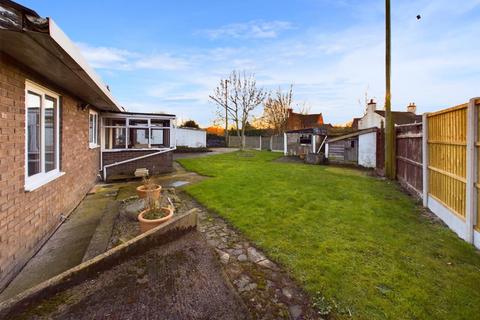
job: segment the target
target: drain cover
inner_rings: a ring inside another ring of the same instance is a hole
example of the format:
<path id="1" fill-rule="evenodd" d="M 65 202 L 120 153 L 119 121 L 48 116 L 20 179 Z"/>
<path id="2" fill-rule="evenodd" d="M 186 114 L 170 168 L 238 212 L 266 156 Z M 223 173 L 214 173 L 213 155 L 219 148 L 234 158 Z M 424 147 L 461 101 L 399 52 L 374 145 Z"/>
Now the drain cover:
<path id="1" fill-rule="evenodd" d="M 184 185 L 189 184 L 189 182 L 187 181 L 175 181 L 171 183 L 170 186 L 175 188 L 180 187 Z"/>

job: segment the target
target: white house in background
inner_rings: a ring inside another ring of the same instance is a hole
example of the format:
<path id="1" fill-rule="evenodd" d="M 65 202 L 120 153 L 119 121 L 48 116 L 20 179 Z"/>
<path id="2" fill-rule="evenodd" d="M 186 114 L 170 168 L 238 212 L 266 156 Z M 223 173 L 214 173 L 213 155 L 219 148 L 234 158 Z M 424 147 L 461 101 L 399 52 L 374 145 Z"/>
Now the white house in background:
<path id="1" fill-rule="evenodd" d="M 357 128 L 360 130 L 374 127 L 379 128 L 384 127 L 385 119 L 385 110 L 376 110 L 376 103 L 372 98 L 368 104 L 367 103 L 366 111 L 363 117 L 354 119 L 353 124 L 357 123 Z M 395 125 L 414 123 L 422 121 L 422 116 L 416 114 L 416 106 L 413 102 L 407 106 L 407 111 L 392 111 L 393 120 Z"/>
<path id="2" fill-rule="evenodd" d="M 182 128 L 178 127 L 176 130 L 176 146 L 182 147 L 198 148 L 202 147 L 206 147 L 206 131 L 201 129 L 189 128 Z"/>

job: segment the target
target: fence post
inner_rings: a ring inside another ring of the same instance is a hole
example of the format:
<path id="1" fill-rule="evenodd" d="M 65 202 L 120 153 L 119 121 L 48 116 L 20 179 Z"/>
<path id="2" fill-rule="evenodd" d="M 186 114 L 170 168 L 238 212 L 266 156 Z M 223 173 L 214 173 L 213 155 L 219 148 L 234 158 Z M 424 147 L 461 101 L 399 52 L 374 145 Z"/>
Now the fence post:
<path id="1" fill-rule="evenodd" d="M 284 155 L 286 156 L 288 152 L 287 145 L 287 135 L 288 134 L 284 133 Z"/>
<path id="2" fill-rule="evenodd" d="M 466 206 L 465 210 L 466 224 L 466 241 L 473 244 L 474 238 L 474 232 L 476 201 L 475 183 L 476 181 L 476 167 L 475 140 L 477 129 L 475 99 L 470 99 L 467 110 L 467 129 L 466 164 Z"/>
<path id="3" fill-rule="evenodd" d="M 428 208 L 428 189 L 429 185 L 428 168 L 428 160 L 429 156 L 428 151 L 428 114 L 424 113 L 422 116 L 422 159 L 423 164 L 422 168 L 423 186 L 423 206 Z"/>
<path id="4" fill-rule="evenodd" d="M 259 139 L 259 149 L 261 152 L 262 148 L 262 137 L 260 134 Z"/>
<path id="5" fill-rule="evenodd" d="M 270 136 L 270 151 L 273 151 L 273 136 L 274 135 Z"/>

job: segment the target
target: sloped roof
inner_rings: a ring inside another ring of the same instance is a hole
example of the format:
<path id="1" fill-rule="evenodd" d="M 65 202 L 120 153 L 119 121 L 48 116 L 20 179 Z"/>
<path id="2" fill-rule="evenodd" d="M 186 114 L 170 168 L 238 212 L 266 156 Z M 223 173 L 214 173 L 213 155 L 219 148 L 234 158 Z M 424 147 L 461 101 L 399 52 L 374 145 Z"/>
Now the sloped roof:
<path id="1" fill-rule="evenodd" d="M 301 114 L 295 114 L 299 117 L 300 117 L 302 122 L 305 127 L 312 127 L 319 124 L 323 123 L 323 117 L 322 113 L 318 113 L 320 114 L 305 114 L 307 115 Z"/>
<path id="2" fill-rule="evenodd" d="M 374 128 L 369 128 L 360 130 L 350 133 L 340 136 L 332 138 L 329 139 L 328 142 L 333 142 L 338 141 L 349 138 L 358 136 L 364 134 L 375 132 L 378 130 L 377 128 L 373 127 Z"/>
<path id="3" fill-rule="evenodd" d="M 421 115 L 417 115 L 414 113 L 410 112 L 392 111 L 391 113 L 395 124 L 407 124 L 411 123 L 420 122 L 422 121 L 422 117 Z M 383 110 L 377 110 L 374 112 L 380 115 L 380 116 L 385 117 L 385 111 Z"/>

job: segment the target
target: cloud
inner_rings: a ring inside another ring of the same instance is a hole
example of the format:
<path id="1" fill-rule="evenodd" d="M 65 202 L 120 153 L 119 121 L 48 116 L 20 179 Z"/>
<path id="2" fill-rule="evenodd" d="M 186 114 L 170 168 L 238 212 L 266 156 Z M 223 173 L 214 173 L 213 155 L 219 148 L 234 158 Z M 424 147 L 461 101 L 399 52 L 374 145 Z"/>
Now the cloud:
<path id="1" fill-rule="evenodd" d="M 204 34 L 211 39 L 229 38 L 246 39 L 258 39 L 277 38 L 281 32 L 293 29 L 292 23 L 285 21 L 281 21 L 277 20 L 273 21 L 255 20 L 243 23 L 236 23 L 225 25 L 215 29 L 208 29 L 200 31 L 200 34 Z"/>
<path id="2" fill-rule="evenodd" d="M 189 66 L 189 62 L 185 59 L 179 57 L 175 57 L 170 54 L 157 54 L 150 56 L 144 57 L 140 59 L 134 63 L 135 67 L 146 69 L 171 70 L 175 70 L 184 69 Z"/>
<path id="3" fill-rule="evenodd" d="M 267 41 L 235 41 L 228 46 L 218 47 L 209 45 L 198 47 L 184 45 L 175 52 L 139 55 L 123 49 L 97 50 L 96 61 L 99 65 L 123 68 L 125 65 L 137 71 L 131 87 L 118 91 L 125 101 L 132 101 L 133 105 L 125 104 L 128 109 L 135 107 L 137 111 L 151 111 L 159 109 L 187 118 L 191 118 L 206 126 L 215 116 L 215 108 L 208 98 L 220 79 L 226 76 L 234 69 L 245 69 L 256 74 L 258 84 L 271 90 L 294 83 L 294 97 L 296 102 L 307 101 L 312 107 L 311 112 L 323 112 L 326 122 L 341 123 L 362 115 L 364 110 L 363 101 L 367 87 L 369 97 L 376 97 L 379 108 L 383 105 L 385 85 L 384 74 L 384 27 L 383 6 L 377 7 L 377 3 L 344 2 L 344 6 L 358 5 L 354 12 L 374 12 L 366 19 L 354 20 L 328 30 L 315 25 L 299 29 L 280 38 L 281 32 L 292 28 L 291 24 L 270 31 L 265 27 L 258 33 L 251 22 L 244 24 L 232 24 L 203 33 L 213 39 L 229 37 L 248 39 L 271 39 Z M 398 1 L 393 8 L 392 80 L 393 108 L 402 111 L 409 102 L 416 102 L 419 112 L 432 111 L 461 103 L 478 94 L 478 84 L 480 80 L 480 61 L 474 44 L 480 32 L 480 21 L 478 17 L 479 0 L 466 0 L 459 4 L 443 0 L 419 0 L 413 7 L 409 1 Z M 415 14 L 422 14 L 422 19 L 417 22 Z"/>
<path id="4" fill-rule="evenodd" d="M 95 47 L 85 43 L 76 43 L 77 46 L 81 51 L 84 56 L 87 60 L 94 68 L 105 69 L 124 69 L 129 67 L 129 60 L 137 55 L 127 50 L 107 47 Z"/>
<path id="5" fill-rule="evenodd" d="M 144 54 L 139 52 L 134 52 L 123 49 L 108 47 L 97 47 L 84 43 L 77 43 L 77 46 L 87 60 L 94 68 L 110 70 L 129 70 L 142 69 L 165 70 L 175 70 L 184 69 L 189 66 L 189 61 L 183 58 L 175 56 L 169 53 Z"/>

